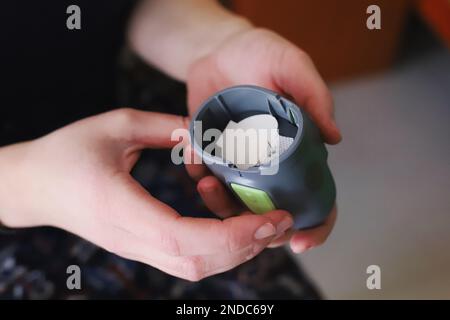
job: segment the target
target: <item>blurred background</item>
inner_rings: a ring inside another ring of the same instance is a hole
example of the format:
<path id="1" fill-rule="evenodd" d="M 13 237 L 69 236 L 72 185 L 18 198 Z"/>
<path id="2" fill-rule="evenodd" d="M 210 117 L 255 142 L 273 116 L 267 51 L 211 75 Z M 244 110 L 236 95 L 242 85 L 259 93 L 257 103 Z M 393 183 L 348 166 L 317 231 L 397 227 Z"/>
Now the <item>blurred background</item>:
<path id="1" fill-rule="evenodd" d="M 329 149 L 331 166 L 337 182 L 339 215 L 336 227 L 326 244 L 301 256 L 301 262 L 327 298 L 358 299 L 402 298 L 407 299 L 450 299 L 450 150 L 448 140 L 450 133 L 450 0 L 393 1 L 337 0 L 308 1 L 304 0 L 234 0 L 226 2 L 236 11 L 248 17 L 257 25 L 270 28 L 280 33 L 308 52 L 331 87 L 335 100 L 336 116 L 343 133 L 343 143 Z M 373 264 L 381 267 L 381 290 L 368 290 L 366 286 L 366 268 Z M 374 4 L 381 8 L 381 30 L 370 30 L 366 27 L 367 7 Z"/>

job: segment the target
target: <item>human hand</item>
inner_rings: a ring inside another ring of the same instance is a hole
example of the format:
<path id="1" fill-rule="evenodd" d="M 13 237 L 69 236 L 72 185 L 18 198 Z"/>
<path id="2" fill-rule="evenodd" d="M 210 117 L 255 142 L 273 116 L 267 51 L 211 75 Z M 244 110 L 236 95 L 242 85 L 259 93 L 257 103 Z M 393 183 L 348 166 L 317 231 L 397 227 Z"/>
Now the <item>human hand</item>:
<path id="1" fill-rule="evenodd" d="M 289 96 L 302 106 L 319 128 L 324 139 L 327 143 L 334 144 L 341 140 L 341 136 L 333 117 L 333 102 L 330 92 L 317 71 L 312 61 L 306 53 L 285 39 L 273 32 L 264 29 L 250 28 L 246 26 L 243 30 L 230 36 L 210 52 L 192 63 L 188 70 L 187 76 L 188 96 L 188 103 L 191 114 L 205 100 L 214 93 L 227 87 L 243 84 L 258 85 Z M 239 212 L 233 200 L 228 194 L 218 179 L 210 175 L 204 166 L 196 165 L 189 165 L 188 170 L 192 176 L 199 180 L 198 189 L 206 203 L 211 209 L 223 217 L 229 216 Z M 298 231 L 290 231 L 283 236 L 272 242 L 271 246 L 278 246 L 289 240 L 293 252 L 302 252 L 324 242 L 330 233 L 335 223 L 337 210 L 335 205 L 324 224 L 314 229 Z"/>
<path id="2" fill-rule="evenodd" d="M 247 214 L 222 220 L 182 217 L 175 210 L 154 198 L 131 177 L 130 172 L 143 148 L 168 148 L 179 142 L 170 140 L 173 130 L 187 127 L 187 119 L 177 116 L 126 109 L 120 109 L 76 122 L 36 140 L 0 148 L 0 220 L 8 227 L 54 226 L 76 234 L 120 256 L 145 263 L 177 277 L 195 281 L 230 269 L 252 258 L 262 250 L 276 237 L 281 234 L 292 225 L 292 219 L 288 213 L 281 211 L 274 211 L 261 216 Z"/>

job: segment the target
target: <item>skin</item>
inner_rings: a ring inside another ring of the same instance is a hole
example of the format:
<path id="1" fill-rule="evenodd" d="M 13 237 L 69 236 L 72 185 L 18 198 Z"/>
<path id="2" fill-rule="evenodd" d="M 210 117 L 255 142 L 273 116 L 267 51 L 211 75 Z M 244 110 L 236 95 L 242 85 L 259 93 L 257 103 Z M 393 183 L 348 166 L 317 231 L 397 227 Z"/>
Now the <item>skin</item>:
<path id="1" fill-rule="evenodd" d="M 286 40 L 271 31 L 256 28 L 247 30 L 232 37 L 225 43 L 210 54 L 196 61 L 189 70 L 187 80 L 189 105 L 192 111 L 205 99 L 213 93 L 230 86 L 244 83 L 262 86 L 292 97 L 305 108 L 321 131 L 325 141 L 331 144 L 339 143 L 341 136 L 333 117 L 333 102 L 329 91 L 308 55 Z M 191 175 L 199 180 L 198 189 L 208 207 L 223 217 L 237 212 L 232 200 L 218 179 L 208 173 L 205 167 L 196 165 L 196 168 L 187 168 Z M 337 211 L 335 206 L 323 225 L 312 230 L 292 232 L 279 238 L 271 244 L 272 248 L 281 245 L 289 240 L 292 250 L 296 253 L 303 252 L 324 242 L 330 233 L 334 225 Z M 219 209 L 217 203 L 222 207 Z"/>
<path id="2" fill-rule="evenodd" d="M 0 148 L 0 220 L 8 227 L 52 226 L 72 232 L 120 256 L 148 264 L 172 275 L 194 281 L 228 270 L 252 258 L 267 247 L 275 247 L 288 242 L 294 252 L 302 252 L 324 242 L 332 230 L 336 217 L 336 207 L 332 210 L 327 221 L 317 228 L 301 231 L 291 230 L 293 221 L 290 213 L 279 210 L 260 215 L 246 212 L 230 198 L 223 185 L 201 165 L 187 165 L 186 169 L 193 178 L 198 181 L 197 188 L 205 203 L 221 219 L 187 218 L 153 197 L 131 177 L 130 172 L 139 157 L 140 151 L 146 148 L 170 148 L 178 142 L 170 139 L 174 129 L 187 128 L 190 119 L 166 114 L 139 111 L 131 109 L 120 109 L 78 121 L 38 139 Z M 128 33 L 130 45 L 144 60 L 175 78 L 186 82 L 188 89 L 188 103 L 191 113 L 206 98 L 217 91 L 232 85 L 243 84 L 259 85 L 293 97 L 312 117 L 328 143 L 338 143 L 341 137 L 333 117 L 333 105 L 331 95 L 307 54 L 286 40 L 271 31 L 253 27 L 248 21 L 229 12 L 212 0 L 155 0 L 141 2 L 131 19 Z M 186 154 L 191 156 L 192 150 L 186 149 Z"/>

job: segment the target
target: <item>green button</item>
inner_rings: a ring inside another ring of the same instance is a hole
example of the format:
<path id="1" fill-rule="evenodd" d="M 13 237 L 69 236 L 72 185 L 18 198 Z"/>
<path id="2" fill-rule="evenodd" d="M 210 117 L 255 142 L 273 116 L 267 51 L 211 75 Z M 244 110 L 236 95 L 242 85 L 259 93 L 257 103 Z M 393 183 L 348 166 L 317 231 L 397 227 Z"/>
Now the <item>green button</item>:
<path id="1" fill-rule="evenodd" d="M 258 214 L 262 214 L 275 209 L 275 207 L 268 194 L 262 190 L 254 188 L 233 183 L 230 184 L 232 188 L 239 197 L 251 211 Z"/>

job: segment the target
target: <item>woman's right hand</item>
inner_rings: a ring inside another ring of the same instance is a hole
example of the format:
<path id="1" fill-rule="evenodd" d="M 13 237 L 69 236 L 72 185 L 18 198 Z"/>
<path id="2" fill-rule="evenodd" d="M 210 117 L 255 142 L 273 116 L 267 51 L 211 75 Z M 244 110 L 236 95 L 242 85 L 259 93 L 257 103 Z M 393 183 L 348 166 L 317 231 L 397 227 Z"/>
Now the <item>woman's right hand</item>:
<path id="1" fill-rule="evenodd" d="M 262 215 L 245 214 L 221 220 L 213 219 L 181 217 L 175 210 L 153 197 L 132 178 L 130 171 L 138 159 L 141 150 L 145 148 L 168 148 L 179 142 L 170 140 L 173 130 L 187 127 L 188 120 L 178 116 L 127 109 L 120 109 L 76 122 L 41 138 L 31 141 L 0 148 L 0 221 L 8 227 L 54 226 L 78 235 L 120 256 L 145 263 L 177 277 L 196 281 L 208 276 L 228 270 L 252 258 L 265 248 L 270 242 L 292 226 L 292 217 L 285 211 L 275 211 Z"/>

